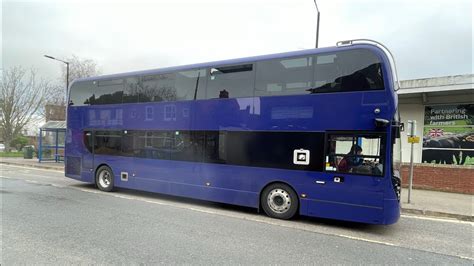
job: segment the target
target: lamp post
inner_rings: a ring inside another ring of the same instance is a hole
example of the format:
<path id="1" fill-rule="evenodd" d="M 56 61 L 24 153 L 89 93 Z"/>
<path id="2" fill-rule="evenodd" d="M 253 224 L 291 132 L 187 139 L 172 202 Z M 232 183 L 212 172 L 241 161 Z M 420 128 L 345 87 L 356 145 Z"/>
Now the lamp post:
<path id="1" fill-rule="evenodd" d="M 67 99 L 68 94 L 69 80 L 69 65 L 70 63 L 66 61 L 59 59 L 56 58 L 48 55 L 44 55 L 44 57 L 54 60 L 59 61 L 65 64 L 66 64 L 66 93 L 65 98 Z"/>
<path id="2" fill-rule="evenodd" d="M 316 39 L 315 48 L 318 48 L 319 30 L 320 18 L 320 12 L 318 7 L 317 4 L 316 0 L 314 0 L 314 2 L 317 12 L 317 20 L 316 35 Z"/>

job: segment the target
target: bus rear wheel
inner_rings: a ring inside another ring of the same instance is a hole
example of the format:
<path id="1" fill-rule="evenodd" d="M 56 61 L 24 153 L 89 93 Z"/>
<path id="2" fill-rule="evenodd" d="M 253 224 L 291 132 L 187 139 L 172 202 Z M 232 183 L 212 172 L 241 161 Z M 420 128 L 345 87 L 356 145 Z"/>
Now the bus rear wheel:
<path id="1" fill-rule="evenodd" d="M 113 190 L 114 186 L 114 176 L 112 171 L 109 167 L 104 165 L 104 166 L 99 167 L 97 171 L 96 170 L 96 175 L 95 179 L 97 187 L 102 191 L 109 192 Z"/>
<path id="2" fill-rule="evenodd" d="M 281 183 L 275 183 L 266 187 L 263 191 L 261 195 L 261 204 L 264 211 L 267 215 L 273 218 L 284 219 L 290 219 L 295 216 L 298 210 L 299 202 L 296 192 L 292 188 L 285 184 Z"/>

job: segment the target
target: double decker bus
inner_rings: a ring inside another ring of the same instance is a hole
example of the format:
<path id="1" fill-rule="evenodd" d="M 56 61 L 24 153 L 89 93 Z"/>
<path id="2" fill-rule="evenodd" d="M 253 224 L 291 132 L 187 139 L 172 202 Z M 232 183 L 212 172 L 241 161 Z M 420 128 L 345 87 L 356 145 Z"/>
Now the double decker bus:
<path id="1" fill-rule="evenodd" d="M 376 224 L 393 224 L 400 216 L 400 181 L 398 164 L 400 123 L 397 115 L 396 72 L 393 59 L 388 49 L 373 40 L 341 41 L 338 46 L 143 71 L 79 79 L 70 86 L 65 157 L 65 176 L 94 184 L 102 191 L 111 191 L 115 188 L 127 188 L 256 208 L 275 218 L 290 219 L 297 214 L 301 215 Z"/>

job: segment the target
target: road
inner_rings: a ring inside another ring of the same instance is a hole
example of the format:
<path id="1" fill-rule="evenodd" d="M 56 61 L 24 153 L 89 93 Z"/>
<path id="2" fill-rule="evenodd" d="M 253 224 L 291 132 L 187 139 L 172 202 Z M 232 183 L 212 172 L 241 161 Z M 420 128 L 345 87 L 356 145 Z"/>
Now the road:
<path id="1" fill-rule="evenodd" d="M 66 178 L 58 171 L 29 168 L 0 164 L 2 242 L 1 265 L 20 264 L 118 263 L 211 264 L 328 264 L 340 263 L 367 264 L 458 264 L 473 265 L 473 223 L 460 221 L 403 215 L 397 224 L 389 226 L 378 226 L 301 217 L 292 221 L 284 221 L 268 218 L 252 209 L 128 190 L 121 190 L 111 193 L 100 192 L 92 186 Z"/>

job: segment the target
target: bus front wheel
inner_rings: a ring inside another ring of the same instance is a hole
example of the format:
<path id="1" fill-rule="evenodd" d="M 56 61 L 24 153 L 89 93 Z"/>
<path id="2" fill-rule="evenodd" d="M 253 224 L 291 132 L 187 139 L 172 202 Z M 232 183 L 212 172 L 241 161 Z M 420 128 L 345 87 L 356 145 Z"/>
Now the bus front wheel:
<path id="1" fill-rule="evenodd" d="M 99 167 L 97 171 L 96 172 L 96 176 L 95 178 L 97 187 L 102 191 L 109 192 L 113 190 L 114 186 L 114 176 L 112 171 L 109 167 L 104 165 L 104 166 Z"/>
<path id="2" fill-rule="evenodd" d="M 298 209 L 299 201 L 296 192 L 292 188 L 285 184 L 281 183 L 275 183 L 266 187 L 263 191 L 261 195 L 261 204 L 264 211 L 267 215 L 274 218 L 283 219 L 290 219 L 297 213 Z"/>

